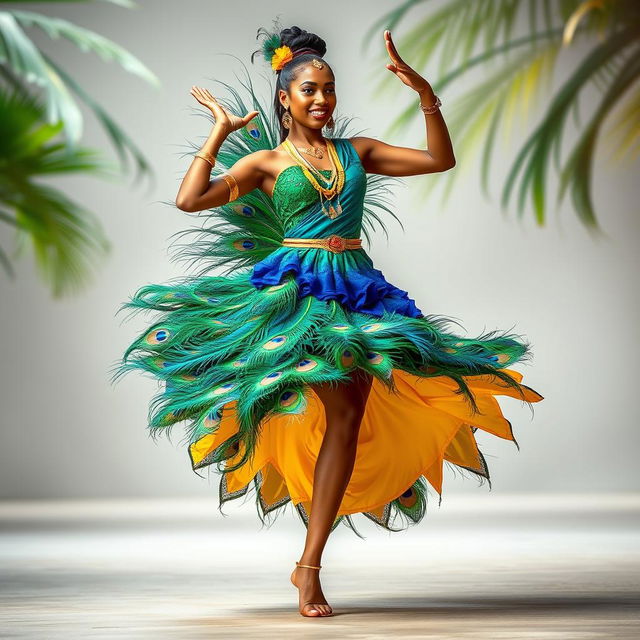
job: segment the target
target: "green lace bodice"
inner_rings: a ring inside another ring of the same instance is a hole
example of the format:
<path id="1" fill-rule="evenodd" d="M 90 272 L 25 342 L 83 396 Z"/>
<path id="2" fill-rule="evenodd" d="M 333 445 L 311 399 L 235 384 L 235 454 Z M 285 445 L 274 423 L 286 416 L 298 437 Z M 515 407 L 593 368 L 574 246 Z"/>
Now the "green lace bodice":
<path id="1" fill-rule="evenodd" d="M 366 173 L 352 144 L 345 138 L 335 138 L 334 142 L 339 161 L 344 173 L 344 182 L 339 194 L 327 202 L 308 179 L 302 167 L 296 164 L 284 168 L 276 177 L 273 192 L 273 205 L 286 237 L 320 238 L 335 234 L 345 237 L 357 238 L 361 235 L 367 179 Z M 328 169 L 322 169 L 319 178 L 325 186 L 332 172 Z M 339 208 L 340 212 L 332 219 L 327 212 L 329 206 Z"/>
<path id="2" fill-rule="evenodd" d="M 289 228 L 293 226 L 300 215 L 312 204 L 319 200 L 319 194 L 304 174 L 302 168 L 297 165 L 292 165 L 282 170 L 276 178 L 273 190 L 273 200 L 277 213 L 282 220 L 285 228 Z M 319 170 L 329 178 L 331 173 L 331 169 Z"/>

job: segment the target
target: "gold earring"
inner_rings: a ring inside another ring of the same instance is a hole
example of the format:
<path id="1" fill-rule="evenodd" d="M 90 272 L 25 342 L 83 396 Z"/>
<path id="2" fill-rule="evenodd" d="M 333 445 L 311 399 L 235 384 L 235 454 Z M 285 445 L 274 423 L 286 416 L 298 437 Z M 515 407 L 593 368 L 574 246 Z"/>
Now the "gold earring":
<path id="1" fill-rule="evenodd" d="M 333 117 L 333 115 L 332 115 L 325 125 L 327 128 L 332 130 L 334 128 L 335 124 Z"/>
<path id="2" fill-rule="evenodd" d="M 282 124 L 285 129 L 289 129 L 291 125 L 292 119 L 292 117 L 289 111 L 285 111 L 281 119 Z"/>

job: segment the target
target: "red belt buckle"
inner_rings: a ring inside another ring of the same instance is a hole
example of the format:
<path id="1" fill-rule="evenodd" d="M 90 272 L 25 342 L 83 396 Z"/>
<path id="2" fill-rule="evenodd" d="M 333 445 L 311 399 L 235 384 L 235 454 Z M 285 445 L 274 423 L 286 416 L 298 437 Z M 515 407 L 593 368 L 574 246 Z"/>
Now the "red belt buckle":
<path id="1" fill-rule="evenodd" d="M 335 234 L 332 235 L 327 238 L 327 244 L 330 250 L 335 253 L 341 253 L 345 251 L 347 243 L 345 238 Z"/>

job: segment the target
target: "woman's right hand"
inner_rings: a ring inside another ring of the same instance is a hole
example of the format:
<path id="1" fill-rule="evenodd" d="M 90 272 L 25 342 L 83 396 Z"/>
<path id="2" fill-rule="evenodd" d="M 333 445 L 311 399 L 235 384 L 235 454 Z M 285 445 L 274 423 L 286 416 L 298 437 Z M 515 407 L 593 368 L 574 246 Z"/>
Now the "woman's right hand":
<path id="1" fill-rule="evenodd" d="M 260 112 L 252 111 L 242 118 L 229 112 L 221 105 L 217 101 L 207 89 L 201 88 L 194 85 L 191 88 L 190 92 L 198 102 L 209 109 L 212 113 L 215 119 L 215 127 L 229 133 L 238 129 L 244 126 Z"/>

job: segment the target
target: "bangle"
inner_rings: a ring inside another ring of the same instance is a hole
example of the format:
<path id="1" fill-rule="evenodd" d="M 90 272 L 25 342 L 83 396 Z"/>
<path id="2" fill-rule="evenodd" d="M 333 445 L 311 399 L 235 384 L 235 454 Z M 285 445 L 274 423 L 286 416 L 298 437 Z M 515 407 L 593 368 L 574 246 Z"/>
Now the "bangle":
<path id="1" fill-rule="evenodd" d="M 420 103 L 419 108 L 426 114 L 432 114 L 436 112 L 442 104 L 439 97 L 434 94 L 436 99 L 434 104 L 430 106 L 425 106 Z"/>
<path id="2" fill-rule="evenodd" d="M 229 173 L 225 173 L 220 176 L 228 185 L 230 191 L 229 198 L 228 202 L 232 202 L 238 198 L 238 191 L 239 193 L 237 182 L 233 176 Z"/>
<path id="3" fill-rule="evenodd" d="M 199 157 L 203 159 L 209 163 L 212 168 L 214 167 L 216 159 L 216 157 L 209 153 L 208 153 L 201 150 L 194 154 L 194 157 Z"/>

